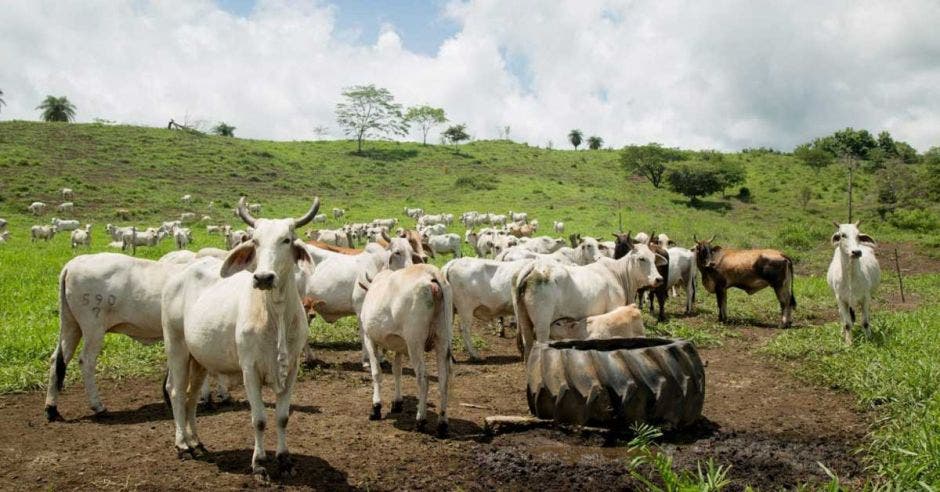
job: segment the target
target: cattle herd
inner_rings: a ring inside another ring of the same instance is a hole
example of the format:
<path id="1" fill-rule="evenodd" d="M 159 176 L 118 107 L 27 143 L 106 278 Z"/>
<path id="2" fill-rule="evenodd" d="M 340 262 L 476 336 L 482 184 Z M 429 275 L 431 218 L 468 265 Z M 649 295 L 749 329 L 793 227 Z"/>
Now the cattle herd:
<path id="1" fill-rule="evenodd" d="M 274 391 L 277 439 L 275 463 L 282 475 L 295 472 L 285 440 L 292 391 L 301 359 L 314 357 L 307 343 L 309 321 L 316 315 L 329 322 L 355 315 L 362 344 L 362 365 L 372 374 L 373 394 L 369 419 L 382 418 L 380 360 L 389 351 L 395 381 L 391 412 L 402 411 L 401 378 L 403 357 L 407 356 L 418 380 L 418 428 L 426 427 L 428 374 L 422 352 L 435 351 L 440 395 L 437 434 L 448 433 L 447 397 L 452 380 L 454 313 L 468 357 L 479 360 L 470 332 L 472 320 L 498 321 L 502 337 L 509 317 L 516 319 L 518 347 L 524 360 L 535 343 L 558 339 L 645 336 L 640 309 L 648 296 L 651 314 L 658 303 L 658 319 L 664 319 L 663 305 L 679 286 L 685 293 L 685 313 L 693 313 L 698 281 L 717 298 L 719 321 L 728 320 L 727 291 L 734 286 L 750 294 L 772 286 L 781 307 L 780 326 L 790 327 L 795 306 L 793 261 L 782 252 L 771 249 L 737 250 L 716 245 L 715 238 L 695 240 L 690 249 L 677 246 L 666 234 L 614 233 L 611 241 L 571 233 L 568 239 L 538 235 L 539 223 L 525 212 L 432 214 L 407 206 L 403 212 L 413 229 L 395 217 L 308 231 L 302 241 L 299 229 L 311 223 L 328 222 L 317 198 L 301 218 L 276 219 L 255 218 L 262 208 L 241 198 L 233 212 L 246 226 L 238 231 L 228 225 L 206 224 L 206 233 L 220 235 L 225 247 L 189 251 L 196 214 L 189 211 L 156 227 L 104 227 L 113 247 L 132 252 L 171 237 L 178 249 L 154 261 L 116 253 L 80 254 L 63 266 L 59 279 L 60 335 L 52 356 L 45 412 L 50 421 L 61 419 L 57 404 L 68 364 L 83 339 L 79 361 L 87 397 L 95 414 L 106 412 L 95 383 L 96 364 L 106 333 L 122 333 L 144 344 L 165 342 L 168 372 L 164 387 L 175 421 L 175 445 L 180 456 L 207 453 L 197 433 L 195 414 L 198 401 L 208 395 L 208 376 L 219 378 L 223 390 L 240 375 L 250 404 L 255 443 L 251 464 L 253 474 L 267 478 L 263 441 L 266 419 L 261 387 L 267 385 Z M 842 317 L 845 342 L 850 343 L 856 308 L 861 310 L 863 330 L 869 335 L 869 305 L 880 276 L 872 238 L 860 232 L 857 224 L 838 224 L 831 240 L 835 249 L 828 275 Z M 91 245 L 92 225 L 54 218 L 51 224 L 31 227 L 31 240 L 50 240 L 59 231 L 71 231 L 72 248 Z M 62 188 L 58 211 L 69 214 L 74 208 L 74 191 Z M 429 264 L 429 258 L 454 255 L 441 269 Z M 10 241 L 6 220 L 0 219 L 0 243 Z M 35 201 L 27 209 L 42 216 L 47 204 Z M 457 222 L 466 228 L 463 237 L 447 230 Z M 347 211 L 333 207 L 331 220 L 340 221 Z M 562 234 L 566 224 L 553 220 L 552 232 Z M 464 242 L 476 257 L 461 255 Z M 194 197 L 185 194 L 180 202 L 190 206 Z"/>

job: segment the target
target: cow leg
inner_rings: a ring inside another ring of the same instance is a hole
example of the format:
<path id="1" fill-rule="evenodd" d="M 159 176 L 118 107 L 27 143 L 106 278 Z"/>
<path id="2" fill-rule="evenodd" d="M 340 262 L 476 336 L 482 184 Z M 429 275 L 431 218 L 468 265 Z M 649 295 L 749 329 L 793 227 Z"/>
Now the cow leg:
<path id="1" fill-rule="evenodd" d="M 716 288 L 715 291 L 719 313 L 719 322 L 727 322 L 727 313 L 726 309 L 727 301 L 727 291 L 723 288 Z"/>
<path id="2" fill-rule="evenodd" d="M 392 369 L 394 377 L 394 397 L 391 406 L 391 413 L 400 413 L 403 409 L 403 399 L 401 393 L 401 382 L 402 370 L 403 354 L 400 352 L 396 352 L 392 364 Z"/>
<path id="3" fill-rule="evenodd" d="M 303 350 L 304 366 L 313 366 L 316 359 L 315 354 L 312 348 L 309 343 L 305 343 Z"/>
<path id="4" fill-rule="evenodd" d="M 692 307 L 694 295 L 695 286 L 694 281 L 694 277 L 693 277 L 686 281 L 685 288 L 686 303 L 685 312 L 686 315 L 692 315 Z"/>
<path id="5" fill-rule="evenodd" d="M 642 310 L 644 305 L 644 296 L 645 292 L 638 292 L 635 297 L 635 301 L 637 304 L 639 309 Z"/>
<path id="6" fill-rule="evenodd" d="M 297 472 L 289 453 L 286 441 L 286 430 L 289 419 L 292 387 L 295 382 L 297 373 L 297 364 L 293 364 L 286 380 L 284 389 L 276 396 L 276 404 L 275 408 L 277 420 L 277 442 L 276 459 L 279 469 L 279 473 L 281 477 L 291 477 L 295 476 Z"/>
<path id="7" fill-rule="evenodd" d="M 416 420 L 416 427 L 418 431 L 424 431 L 427 421 L 426 413 L 428 388 L 428 378 L 427 371 L 423 354 L 423 347 L 424 339 L 420 340 L 408 340 L 408 348 L 410 360 L 416 376 L 418 389 L 418 402 Z M 420 333 L 422 330 L 410 330 L 406 329 L 404 332 Z"/>
<path id="8" fill-rule="evenodd" d="M 838 307 L 841 319 L 842 319 L 842 330 L 844 342 L 850 345 L 852 344 L 852 319 L 849 305 L 841 300 L 837 300 Z"/>
<path id="9" fill-rule="evenodd" d="M 188 447 L 196 451 L 191 452 L 196 457 L 198 451 L 202 453 L 206 452 L 205 448 L 199 440 L 196 429 L 196 410 L 199 400 L 199 396 L 203 387 L 203 383 L 207 380 L 207 372 L 205 368 L 190 357 L 189 372 L 189 384 L 186 390 L 186 422 L 188 438 L 186 441 Z"/>
<path id="10" fill-rule="evenodd" d="M 373 382 L 372 411 L 369 418 L 371 420 L 377 420 L 381 419 L 381 400 L 380 387 L 382 374 L 380 364 L 377 355 L 377 349 L 374 343 L 367 335 L 364 340 L 367 355 L 369 359 L 369 366 Z"/>
<path id="11" fill-rule="evenodd" d="M 360 319 L 359 320 L 357 316 L 357 321 L 359 329 L 359 333 L 360 339 L 362 343 L 362 368 L 368 371 L 370 362 L 371 356 L 369 355 L 367 337 L 364 331 L 364 328 Z M 373 361 L 372 365 L 378 362 Z"/>
<path id="12" fill-rule="evenodd" d="M 448 392 L 452 369 L 451 356 L 451 349 L 449 344 L 438 343 L 436 349 L 437 355 L 438 377 L 438 386 L 440 402 L 438 423 L 437 428 L 437 433 L 439 437 L 443 437 L 447 435 L 449 429 L 448 416 Z"/>
<path id="13" fill-rule="evenodd" d="M 870 297 L 866 295 L 862 302 L 862 326 L 867 338 L 871 340 L 872 334 L 870 327 Z"/>
<path id="14" fill-rule="evenodd" d="M 255 434 L 254 448 L 251 463 L 252 474 L 260 481 L 267 481 L 269 477 L 267 470 L 261 464 L 266 458 L 264 446 L 264 433 L 266 425 L 266 418 L 260 377 L 253 365 L 244 365 L 243 370 L 244 385 L 251 412 L 251 419 Z"/>
<path id="15" fill-rule="evenodd" d="M 58 343 L 52 356 L 49 374 L 49 381 L 45 403 L 45 411 L 48 421 L 63 420 L 57 409 L 58 397 L 64 382 L 67 367 L 75 353 L 78 344 L 81 339 L 81 331 L 77 322 L 71 319 L 63 319 L 60 323 L 60 331 Z M 67 305 L 60 305 L 60 309 L 69 309 Z"/>
<path id="16" fill-rule="evenodd" d="M 659 308 L 658 321 L 666 321 L 666 317 L 664 313 L 664 305 L 668 296 L 668 290 L 664 288 L 656 290 L 656 297 L 658 304 Z M 652 309 L 652 298 L 650 302 Z"/>
<path id="17" fill-rule="evenodd" d="M 479 354 L 476 351 L 473 346 L 470 332 L 470 328 L 473 318 L 472 314 L 473 310 L 471 309 L 458 310 L 460 321 L 461 336 L 467 353 L 471 360 L 476 361 L 480 360 Z M 465 317 L 464 313 L 468 313 Z"/>
<path id="18" fill-rule="evenodd" d="M 228 376 L 220 374 L 215 374 L 216 380 L 217 394 L 220 404 L 224 405 L 231 403 L 232 399 L 229 389 L 231 384 L 231 382 Z"/>
<path id="19" fill-rule="evenodd" d="M 792 323 L 791 314 L 791 309 L 792 309 L 790 300 L 791 298 L 789 282 L 784 282 L 775 288 L 775 292 L 779 302 L 781 310 L 781 319 L 780 328 L 785 328 L 790 327 Z"/>
<path id="20" fill-rule="evenodd" d="M 186 391 L 189 383 L 190 355 L 185 346 L 174 346 L 171 335 L 167 340 L 168 389 L 175 426 L 175 444 L 179 458 L 184 458 L 186 454 L 193 455 L 194 451 L 189 445 L 189 441 L 187 433 Z"/>
<path id="21" fill-rule="evenodd" d="M 102 416 L 106 414 L 106 409 L 100 399 L 95 379 L 97 359 L 103 346 L 104 333 L 97 333 L 86 337 L 80 355 L 79 362 L 82 374 L 87 397 L 91 408 L 97 416 Z"/>

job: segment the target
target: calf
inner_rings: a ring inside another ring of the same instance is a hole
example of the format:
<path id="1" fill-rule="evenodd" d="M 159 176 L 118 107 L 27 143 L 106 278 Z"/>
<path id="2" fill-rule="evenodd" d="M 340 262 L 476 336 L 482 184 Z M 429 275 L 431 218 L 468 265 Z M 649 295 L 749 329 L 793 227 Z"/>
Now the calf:
<path id="1" fill-rule="evenodd" d="M 35 225 L 31 227 L 31 241 L 34 242 L 38 240 L 48 241 L 51 240 L 58 231 L 57 227 L 55 225 L 49 226 L 45 226 Z"/>
<path id="2" fill-rule="evenodd" d="M 298 219 L 256 219 L 249 214 L 243 196 L 238 205 L 239 216 L 256 231 L 251 240 L 243 243 L 230 252 L 219 269 L 215 259 L 206 259 L 193 264 L 167 282 L 162 293 L 162 322 L 169 372 L 168 387 L 175 423 L 175 445 L 180 456 L 208 454 L 197 434 L 195 412 L 199 392 L 207 372 L 242 376 L 251 411 L 251 419 L 255 432 L 255 444 L 251 462 L 252 474 L 265 481 L 269 473 L 261 463 L 265 459 L 264 436 L 266 421 L 262 385 L 269 385 L 276 396 L 277 436 L 276 460 L 282 476 L 293 476 L 295 471 L 286 443 L 286 427 L 288 422 L 292 389 L 297 374 L 299 358 L 306 344 L 308 328 L 295 281 L 297 266 L 309 264 L 311 259 L 303 243 L 297 238 L 296 229 L 310 222 L 319 208 L 319 199 L 315 199 L 309 211 Z"/>
<path id="3" fill-rule="evenodd" d="M 556 320 L 551 324 L 550 333 L 550 339 L 554 340 L 571 339 L 603 339 L 615 337 L 645 337 L 645 329 L 643 323 L 641 310 L 631 303 L 626 306 L 621 306 L 607 313 L 593 316 L 579 320 L 568 318 L 563 318 Z"/>
<path id="4" fill-rule="evenodd" d="M 832 244 L 836 247 L 828 271 L 827 280 L 835 295 L 843 325 L 843 336 L 845 343 L 852 344 L 852 327 L 856 317 L 855 310 L 860 309 L 862 313 L 862 327 L 867 337 L 871 337 L 869 311 L 872 294 L 878 287 L 881 275 L 879 263 L 874 253 L 875 242 L 869 235 L 861 233 L 858 228 L 859 222 L 852 224 L 840 224 L 833 222 L 838 231 L 831 237 Z"/>
<path id="5" fill-rule="evenodd" d="M 71 246 L 74 250 L 77 246 L 82 245 L 90 248 L 91 242 L 91 224 L 87 224 L 83 229 L 77 229 L 71 232 Z"/>
<path id="6" fill-rule="evenodd" d="M 699 241 L 695 238 L 696 243 L 694 250 L 697 265 L 702 276 L 702 282 L 707 291 L 715 293 L 719 311 L 719 321 L 724 322 L 728 320 L 727 307 L 727 289 L 734 287 L 739 288 L 751 295 L 769 286 L 773 288 L 781 308 L 781 328 L 789 327 L 792 323 L 792 310 L 797 306 L 793 291 L 793 264 L 791 259 L 778 250 L 768 249 L 739 250 L 725 249 L 713 243 L 715 236 L 708 240 Z"/>
<path id="7" fill-rule="evenodd" d="M 45 203 L 36 201 L 29 205 L 28 210 L 35 215 L 42 215 L 45 211 L 46 207 L 47 207 Z"/>
<path id="8" fill-rule="evenodd" d="M 384 271 L 377 274 L 370 284 L 358 283 L 359 288 L 366 290 L 361 309 L 361 317 L 373 382 L 372 410 L 370 420 L 381 419 L 381 401 L 380 386 L 382 371 L 378 361 L 378 348 L 395 351 L 392 367 L 395 380 L 395 393 L 391 407 L 392 413 L 400 413 L 403 409 L 401 391 L 402 355 L 409 357 L 417 379 L 418 389 L 417 430 L 425 429 L 428 387 L 428 375 L 422 351 L 436 350 L 440 399 L 437 434 L 444 437 L 448 431 L 448 394 L 452 369 L 451 345 L 453 318 L 453 296 L 451 288 L 440 271 L 432 265 L 421 264 L 407 267 L 397 271 Z"/>

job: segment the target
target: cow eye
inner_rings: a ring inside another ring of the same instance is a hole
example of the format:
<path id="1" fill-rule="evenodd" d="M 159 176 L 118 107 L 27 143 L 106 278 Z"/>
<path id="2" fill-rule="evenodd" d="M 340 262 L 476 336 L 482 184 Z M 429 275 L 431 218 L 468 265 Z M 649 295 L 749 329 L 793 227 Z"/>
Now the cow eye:
<path id="1" fill-rule="evenodd" d="M 291 242 L 290 238 L 284 238 L 282 241 L 283 244 L 289 244 Z"/>
<path id="2" fill-rule="evenodd" d="M 646 262 L 648 260 L 645 258 L 640 258 L 641 263 L 642 262 Z"/>
<path id="3" fill-rule="evenodd" d="M 842 238 L 846 238 L 847 237 L 845 233 L 842 233 L 841 236 Z"/>

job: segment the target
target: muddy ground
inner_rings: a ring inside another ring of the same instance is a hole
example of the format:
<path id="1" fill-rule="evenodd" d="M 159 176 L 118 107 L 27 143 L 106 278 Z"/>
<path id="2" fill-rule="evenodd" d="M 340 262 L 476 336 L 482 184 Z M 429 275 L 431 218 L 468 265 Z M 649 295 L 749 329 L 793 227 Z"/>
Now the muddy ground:
<path id="1" fill-rule="evenodd" d="M 295 389 L 288 441 L 300 473 L 294 478 L 272 482 L 272 486 L 319 489 L 633 489 L 639 487 L 630 477 L 624 440 L 598 434 L 542 429 L 487 437 L 482 431 L 483 417 L 496 414 L 528 414 L 524 391 L 525 377 L 513 340 L 486 333 L 485 364 L 458 364 L 451 414 L 451 437 L 443 440 L 414 430 L 415 398 L 406 396 L 404 413 L 369 422 L 371 387 L 369 375 L 361 370 L 358 353 L 350 347 L 318 348 L 325 366 L 306 372 Z M 199 434 L 211 452 L 208 460 L 179 461 L 174 450 L 172 420 L 162 401 L 158 378 L 141 380 L 101 381 L 101 390 L 111 417 L 100 420 L 91 419 L 81 385 L 67 386 L 59 407 L 67 422 L 47 423 L 42 415 L 43 393 L 0 396 L 0 448 L 0 489 L 227 489 L 259 486 L 247 472 L 253 441 L 248 408 L 239 389 L 235 393 L 237 403 L 213 412 L 199 412 Z M 722 347 L 700 351 L 706 367 L 707 387 L 703 423 L 685 432 L 669 436 L 661 443 L 680 466 L 693 469 L 697 461 L 712 458 L 730 468 L 735 490 L 747 483 L 769 490 L 827 479 L 817 462 L 822 462 L 850 484 L 864 480 L 863 468 L 854 452 L 866 430 L 865 416 L 856 413 L 850 397 L 800 383 L 754 351 L 776 331 L 772 329 L 742 328 L 740 337 L 726 339 Z M 414 377 L 405 369 L 404 393 L 415 395 Z M 391 399 L 391 377 L 387 374 L 382 396 Z M 267 447 L 273 455 L 274 429 L 267 434 Z M 431 405 L 437 402 L 436 385 L 431 384 Z M 437 418 L 432 405 L 429 429 L 433 429 Z"/>

